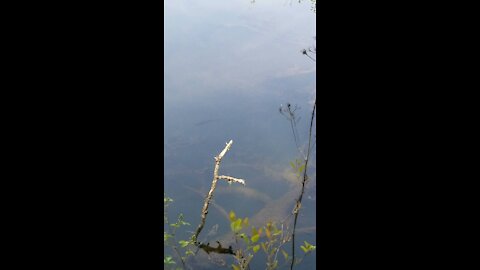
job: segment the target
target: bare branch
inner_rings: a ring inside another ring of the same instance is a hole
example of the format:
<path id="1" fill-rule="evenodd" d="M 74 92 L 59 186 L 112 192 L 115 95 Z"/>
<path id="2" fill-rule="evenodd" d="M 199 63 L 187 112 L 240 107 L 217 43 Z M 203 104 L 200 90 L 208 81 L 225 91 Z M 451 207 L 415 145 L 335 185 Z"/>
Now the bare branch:
<path id="1" fill-rule="evenodd" d="M 198 236 L 202 230 L 205 224 L 207 213 L 208 215 L 208 207 L 212 199 L 217 183 L 218 179 L 224 179 L 230 182 L 234 182 L 239 183 L 245 185 L 245 180 L 229 176 L 219 176 L 218 173 L 220 166 L 221 160 L 231 147 L 233 143 L 233 140 L 230 140 L 226 145 L 224 149 L 222 150 L 218 156 L 214 157 L 215 161 L 214 173 L 211 187 L 206 198 L 205 199 L 201 214 L 201 221 L 197 228 L 196 232 L 192 237 L 193 242 L 200 247 L 201 243 L 197 243 Z"/>
<path id="2" fill-rule="evenodd" d="M 229 183 L 234 182 L 239 183 L 245 186 L 245 180 L 229 176 L 226 176 L 222 175 L 218 177 L 220 179 L 224 179 L 228 181 Z"/>

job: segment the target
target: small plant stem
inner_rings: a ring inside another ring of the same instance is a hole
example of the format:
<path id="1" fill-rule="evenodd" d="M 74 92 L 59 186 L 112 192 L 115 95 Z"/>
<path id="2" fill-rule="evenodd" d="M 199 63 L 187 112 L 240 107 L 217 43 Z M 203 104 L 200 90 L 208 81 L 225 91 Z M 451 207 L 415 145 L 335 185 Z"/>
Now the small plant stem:
<path id="1" fill-rule="evenodd" d="M 172 249 L 175 251 L 179 258 L 182 264 L 184 270 L 185 269 L 186 269 L 185 263 L 177 248 L 175 247 L 177 246 L 172 246 Z"/>
<path id="2" fill-rule="evenodd" d="M 297 222 L 298 214 L 300 210 L 302 200 L 304 192 L 307 179 L 307 170 L 310 152 L 311 139 L 314 115 L 315 115 L 316 105 L 316 100 L 315 98 L 314 108 L 313 106 L 309 131 L 309 138 L 308 142 L 307 155 L 305 159 L 305 167 L 303 172 L 303 176 L 302 187 L 301 192 L 297 201 L 297 205 L 295 206 L 294 213 L 294 220 L 292 236 L 292 260 L 290 268 L 292 270 L 295 260 L 295 231 Z"/>

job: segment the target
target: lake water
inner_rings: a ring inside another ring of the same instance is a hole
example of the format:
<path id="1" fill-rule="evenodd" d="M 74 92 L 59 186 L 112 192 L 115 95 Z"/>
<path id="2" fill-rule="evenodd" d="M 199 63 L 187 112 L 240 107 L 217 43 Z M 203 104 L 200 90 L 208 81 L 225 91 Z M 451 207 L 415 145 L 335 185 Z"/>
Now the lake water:
<path id="1" fill-rule="evenodd" d="M 174 200 L 169 209 L 169 216 L 172 221 L 178 213 L 183 213 L 190 224 L 187 230 L 194 231 L 200 220 L 200 214 L 204 198 L 210 187 L 213 175 L 214 159 L 229 140 L 233 140 L 233 145 L 222 161 L 219 173 L 245 179 L 246 187 L 234 184 L 230 186 L 224 181 L 219 181 L 214 197 L 215 207 L 210 205 L 206 225 L 199 237 L 203 241 L 213 226 L 219 229 L 216 233 L 212 232 L 205 240 L 213 242 L 230 231 L 230 224 L 221 211 L 235 211 L 237 216 L 253 218 L 259 213 L 266 213 L 274 220 L 284 219 L 292 211 L 302 181 L 295 176 L 288 162 L 300 157 L 295 145 L 289 121 L 279 113 L 279 106 L 288 102 L 301 107 L 296 113 L 301 118 L 297 126 L 302 145 L 307 142 L 309 120 L 315 97 L 316 75 L 315 63 L 301 53 L 301 49 L 307 49 L 315 44 L 316 28 L 310 1 L 275 1 L 259 0 L 255 2 L 235 0 L 230 1 L 218 0 L 200 1 L 168 0 L 163 3 L 165 8 L 164 27 L 164 159 L 165 193 Z M 296 229 L 305 230 L 297 235 L 296 242 L 298 246 L 306 240 L 316 246 L 316 206 L 316 171 L 315 166 L 316 152 L 314 147 L 308 172 L 310 177 Z M 194 269 L 231 269 L 231 257 L 218 255 L 212 262 Z M 314 252 L 294 269 L 315 269 L 316 262 Z M 259 254 L 249 269 L 265 269 Z M 178 239 L 188 239 L 189 232 L 179 232 Z M 288 269 L 279 254 L 280 269 Z M 226 261 L 226 266 L 219 266 L 215 259 Z M 298 247 L 296 257 L 303 257 L 303 251 Z M 284 249 L 291 254 L 291 244 L 287 244 Z"/>

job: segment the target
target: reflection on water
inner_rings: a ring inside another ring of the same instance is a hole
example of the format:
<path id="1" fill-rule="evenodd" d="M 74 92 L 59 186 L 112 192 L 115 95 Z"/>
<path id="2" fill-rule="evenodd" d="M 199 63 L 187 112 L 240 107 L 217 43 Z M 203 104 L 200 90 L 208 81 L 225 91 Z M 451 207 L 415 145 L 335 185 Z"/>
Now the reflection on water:
<path id="1" fill-rule="evenodd" d="M 166 0 L 165 5 L 165 20 L 164 151 L 164 183 L 166 194 L 174 199 L 169 214 L 173 217 L 180 213 L 184 214 L 187 222 L 191 223 L 191 232 L 198 224 L 203 201 L 210 187 L 213 175 L 214 157 L 231 138 L 235 143 L 223 159 L 219 174 L 235 176 L 246 180 L 246 186 L 229 185 L 220 180 L 208 213 L 205 229 L 199 237 L 211 242 L 221 239 L 227 243 L 232 240 L 228 215 L 231 209 L 239 216 L 250 218 L 252 224 L 259 226 L 270 220 L 280 221 L 291 215 L 300 187 L 300 180 L 288 163 L 299 157 L 289 123 L 278 111 L 279 105 L 289 102 L 302 108 L 296 112 L 303 120 L 298 123 L 299 143 L 305 143 L 307 136 L 308 122 L 315 90 L 315 64 L 299 52 L 304 48 L 310 47 L 316 34 L 315 15 L 310 9 L 310 3 L 299 3 L 285 4 L 281 1 L 264 0 L 251 4 L 249 0 L 236 0 L 232 1 L 214 0 L 206 1 Z M 315 228 L 316 172 L 314 159 L 309 170 L 309 181 L 299 217 L 299 244 L 306 240 L 314 244 L 316 232 Z M 214 269 L 230 267 L 231 257 L 215 254 L 207 258 L 208 264 L 199 263 L 194 269 Z M 310 255 L 297 269 L 314 269 L 316 263 L 314 257 Z M 188 232 L 179 232 L 178 239 L 185 239 L 190 236 Z M 264 269 L 260 262 L 254 262 L 251 269 Z"/>

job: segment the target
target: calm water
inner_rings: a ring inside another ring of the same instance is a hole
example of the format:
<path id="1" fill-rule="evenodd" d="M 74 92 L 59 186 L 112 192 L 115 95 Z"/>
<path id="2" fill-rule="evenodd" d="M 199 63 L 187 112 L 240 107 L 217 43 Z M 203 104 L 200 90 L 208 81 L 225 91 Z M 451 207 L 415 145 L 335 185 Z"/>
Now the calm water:
<path id="1" fill-rule="evenodd" d="M 301 54 L 301 50 L 315 44 L 315 15 L 310 9 L 310 2 L 257 0 L 254 4 L 247 0 L 230 1 L 218 0 L 200 1 L 166 0 L 165 5 L 165 24 L 164 97 L 165 127 L 164 132 L 165 192 L 174 199 L 169 212 L 171 220 L 181 211 L 192 225 L 189 229 L 193 231 L 200 221 L 200 213 L 204 197 L 212 182 L 214 158 L 231 138 L 235 142 L 223 160 L 219 173 L 245 179 L 247 184 L 245 188 L 220 181 L 214 197 L 214 202 L 226 211 L 234 210 L 238 216 L 252 218 L 260 212 L 269 214 L 273 220 L 282 220 L 292 209 L 301 183 L 293 176 L 289 162 L 299 157 L 293 139 L 290 124 L 278 111 L 280 105 L 289 102 L 301 107 L 297 115 L 301 117 L 298 127 L 301 141 L 306 143 L 309 120 L 315 94 L 316 72 L 314 62 Z M 311 229 L 297 236 L 297 244 L 306 240 L 315 245 L 316 231 L 310 228 L 315 227 L 316 171 L 314 165 L 309 170 L 310 180 L 297 227 Z M 206 226 L 199 237 L 202 241 L 214 225 L 218 224 L 218 231 L 209 235 L 206 240 L 213 242 L 230 231 L 228 222 L 219 209 L 210 205 Z M 214 262 L 209 265 L 197 266 L 197 269 L 229 269 L 231 258 L 221 257 L 216 260 L 227 260 L 227 266 L 222 267 Z M 295 269 L 314 269 L 316 264 L 314 256 L 307 256 L 304 262 Z M 265 269 L 260 260 L 254 260 L 250 269 Z M 312 155 L 312 165 L 316 157 L 315 150 Z M 291 248 L 288 244 L 285 249 L 291 254 Z M 179 237 L 188 238 L 188 233 Z M 303 253 L 299 248 L 297 255 Z M 280 254 L 279 261 L 284 262 Z"/>

